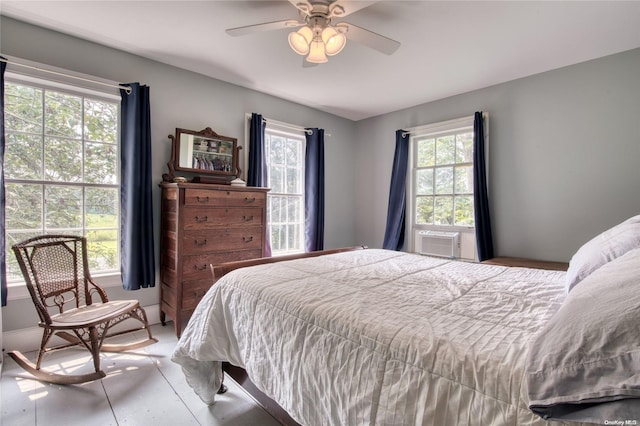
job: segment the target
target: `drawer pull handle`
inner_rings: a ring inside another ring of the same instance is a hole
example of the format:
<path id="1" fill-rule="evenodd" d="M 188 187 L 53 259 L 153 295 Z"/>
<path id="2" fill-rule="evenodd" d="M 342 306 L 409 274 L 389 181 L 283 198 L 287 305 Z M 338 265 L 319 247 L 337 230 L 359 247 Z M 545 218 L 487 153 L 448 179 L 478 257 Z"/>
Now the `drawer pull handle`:
<path id="1" fill-rule="evenodd" d="M 205 293 L 204 291 L 194 291 L 193 293 L 194 297 L 198 299 L 203 297 Z"/>
<path id="2" fill-rule="evenodd" d="M 196 239 L 195 241 L 195 245 L 198 246 L 202 246 L 207 245 L 207 239 L 205 239 L 202 241 Z"/>
<path id="3" fill-rule="evenodd" d="M 250 197 L 245 197 L 245 201 L 248 202 L 255 202 L 256 200 L 256 198 L 255 197 L 249 198 Z"/>
<path id="4" fill-rule="evenodd" d="M 195 217 L 195 221 L 199 223 L 203 223 L 208 221 L 208 216 L 201 217 L 196 215 Z"/>
<path id="5" fill-rule="evenodd" d="M 202 271 L 206 269 L 207 269 L 207 265 L 206 264 L 199 267 L 197 266 L 199 265 L 194 265 L 194 269 L 198 271 Z"/>
<path id="6" fill-rule="evenodd" d="M 201 203 L 208 203 L 209 201 L 209 196 L 204 197 L 196 196 L 196 200 Z"/>
<path id="7" fill-rule="evenodd" d="M 249 242 L 253 241 L 253 236 L 249 236 L 251 237 L 242 237 L 242 240 L 245 242 Z"/>
<path id="8" fill-rule="evenodd" d="M 244 215 L 243 218 L 243 220 L 249 222 L 247 221 L 251 221 L 255 218 L 254 217 L 253 215 L 249 216 Z"/>

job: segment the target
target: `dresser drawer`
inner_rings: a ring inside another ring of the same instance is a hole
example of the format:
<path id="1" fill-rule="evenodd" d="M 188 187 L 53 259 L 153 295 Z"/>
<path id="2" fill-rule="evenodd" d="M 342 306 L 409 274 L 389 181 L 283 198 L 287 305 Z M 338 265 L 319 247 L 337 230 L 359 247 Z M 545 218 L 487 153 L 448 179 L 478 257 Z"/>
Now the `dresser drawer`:
<path id="1" fill-rule="evenodd" d="M 183 234 L 183 249 L 185 254 L 203 254 L 218 251 L 222 251 L 226 252 L 236 250 L 262 249 L 263 243 L 263 235 L 264 229 L 260 226 L 251 226 L 253 227 L 212 229 L 202 230 L 185 230 Z"/>
<path id="2" fill-rule="evenodd" d="M 182 309 L 194 309 L 209 289 L 213 284 L 213 280 L 212 279 L 208 280 L 204 280 L 190 281 L 183 282 L 182 295 Z"/>
<path id="3" fill-rule="evenodd" d="M 233 206 L 246 207 L 257 206 L 264 207 L 266 204 L 266 194 L 263 192 L 259 192 L 224 190 L 217 190 L 215 191 L 199 189 L 185 189 L 184 202 L 185 206 L 207 206 L 211 207 L 224 206 Z"/>
<path id="4" fill-rule="evenodd" d="M 199 255 L 182 256 L 182 276 L 184 280 L 205 279 L 213 280 L 213 276 L 210 268 L 210 264 L 216 265 L 226 262 L 245 260 L 262 257 L 262 248 L 257 249 L 226 252 L 221 252 Z"/>
<path id="5" fill-rule="evenodd" d="M 262 225 L 263 221 L 264 207 L 246 207 L 214 208 L 190 206 L 184 208 L 183 229 L 204 229 L 223 226 L 223 227 Z"/>

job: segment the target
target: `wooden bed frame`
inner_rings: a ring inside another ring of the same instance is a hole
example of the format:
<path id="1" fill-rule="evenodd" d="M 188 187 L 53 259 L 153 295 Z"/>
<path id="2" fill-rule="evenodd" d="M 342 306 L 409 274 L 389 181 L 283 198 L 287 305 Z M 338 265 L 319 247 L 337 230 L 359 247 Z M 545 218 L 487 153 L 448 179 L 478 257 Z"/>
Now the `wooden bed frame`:
<path id="1" fill-rule="evenodd" d="M 231 377 L 251 395 L 255 398 L 262 407 L 271 415 L 284 426 L 300 426 L 287 412 L 268 396 L 262 392 L 252 383 L 244 369 L 225 362 L 223 364 L 223 371 Z M 239 268 L 290 260 L 311 257 L 315 257 L 323 255 L 351 251 L 366 249 L 366 245 L 349 247 L 282 256 L 261 258 L 242 261 L 229 262 L 218 265 L 211 265 L 214 278 L 214 282 L 226 274 L 234 270 Z"/>

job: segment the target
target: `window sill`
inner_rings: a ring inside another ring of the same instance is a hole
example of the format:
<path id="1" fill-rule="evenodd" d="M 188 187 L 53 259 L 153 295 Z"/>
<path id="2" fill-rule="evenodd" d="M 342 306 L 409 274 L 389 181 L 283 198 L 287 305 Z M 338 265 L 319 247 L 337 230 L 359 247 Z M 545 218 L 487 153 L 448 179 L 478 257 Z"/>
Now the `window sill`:
<path id="1" fill-rule="evenodd" d="M 24 283 L 16 283 L 10 284 L 8 286 L 7 301 L 13 300 L 26 299 L 30 298 L 28 290 Z M 118 272 L 117 274 L 101 275 L 92 277 L 95 282 L 100 286 L 104 288 L 117 287 L 122 285 L 121 275 Z"/>

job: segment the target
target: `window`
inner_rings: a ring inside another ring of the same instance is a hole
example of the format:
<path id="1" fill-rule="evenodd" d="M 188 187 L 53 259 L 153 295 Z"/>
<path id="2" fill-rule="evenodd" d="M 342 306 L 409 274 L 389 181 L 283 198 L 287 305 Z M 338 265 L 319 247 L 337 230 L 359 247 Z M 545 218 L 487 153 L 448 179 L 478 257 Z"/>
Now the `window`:
<path id="1" fill-rule="evenodd" d="M 265 135 L 265 151 L 268 173 L 268 186 L 272 190 L 267 194 L 268 206 L 267 220 L 270 231 L 270 238 L 272 254 L 277 255 L 304 251 L 304 155 L 305 139 L 304 135 L 285 132 L 277 130 L 267 124 Z"/>
<path id="2" fill-rule="evenodd" d="M 414 142 L 415 156 L 416 161 L 415 165 L 416 225 L 441 225 L 474 226 L 473 201 L 473 132 L 465 129 L 458 132 L 416 137 Z"/>
<path id="3" fill-rule="evenodd" d="M 407 217 L 410 222 L 412 250 L 429 254 L 430 250 L 425 249 L 426 241 L 422 238 L 426 231 L 436 231 L 437 238 L 445 238 L 437 232 L 447 232 L 447 238 L 455 233 L 460 249 L 455 256 L 471 260 L 475 259 L 474 199 L 473 140 L 473 116 L 425 126 L 410 130 L 410 164 L 408 209 L 412 213 Z"/>
<path id="4" fill-rule="evenodd" d="M 11 249 L 13 243 L 44 233 L 67 233 L 87 236 L 90 265 L 93 274 L 119 272 L 119 101 L 113 96 L 88 95 L 60 84 L 50 85 L 45 81 L 10 79 L 5 84 L 5 127 L 6 145 L 5 156 L 6 218 L 7 280 L 9 284 L 22 282 L 23 278 Z"/>

